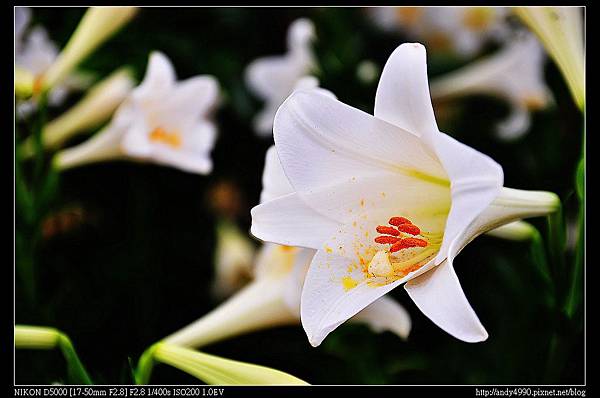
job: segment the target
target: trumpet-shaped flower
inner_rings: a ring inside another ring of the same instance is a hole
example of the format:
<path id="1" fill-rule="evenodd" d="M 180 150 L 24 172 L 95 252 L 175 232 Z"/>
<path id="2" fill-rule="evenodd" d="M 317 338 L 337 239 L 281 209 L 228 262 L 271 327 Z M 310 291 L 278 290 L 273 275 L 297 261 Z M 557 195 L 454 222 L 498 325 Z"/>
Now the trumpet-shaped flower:
<path id="1" fill-rule="evenodd" d="M 154 51 L 150 57 L 148 68 L 145 78 L 139 86 L 135 88 L 119 107 L 108 126 L 87 141 L 75 147 L 58 152 L 55 161 L 58 168 L 65 169 L 89 163 L 117 159 L 132 159 L 142 161 L 150 161 L 179 168 L 185 171 L 203 174 L 209 173 L 212 168 L 210 155 L 216 136 L 216 126 L 206 118 L 218 99 L 218 84 L 214 77 L 208 75 L 196 76 L 177 83 L 173 67 L 165 55 Z"/>
<path id="2" fill-rule="evenodd" d="M 524 221 L 515 221 L 510 223 L 506 224 L 487 232 L 486 235 L 504 239 L 518 241 L 525 241 L 533 239 L 537 232 L 534 226 Z"/>
<path id="3" fill-rule="evenodd" d="M 134 7 L 91 7 L 86 12 L 65 47 L 61 52 L 55 62 L 49 67 L 47 71 L 37 79 L 36 84 L 41 87 L 33 87 L 33 93 L 38 89 L 47 90 L 62 82 L 71 72 L 74 68 L 105 41 L 118 31 L 121 28 L 137 13 L 138 9 Z"/>
<path id="4" fill-rule="evenodd" d="M 245 80 L 247 85 L 253 93 L 265 102 L 264 109 L 255 117 L 254 126 L 256 133 L 262 136 L 268 136 L 272 133 L 273 119 L 278 107 L 293 90 L 300 87 L 309 88 L 315 84 L 315 79 L 302 80 L 302 78 L 309 75 L 315 64 L 311 43 L 315 36 L 315 27 L 309 19 L 298 19 L 288 28 L 287 42 L 288 50 L 286 54 L 279 56 L 270 56 L 256 59 L 247 66 L 245 73 Z"/>
<path id="5" fill-rule="evenodd" d="M 228 385 L 307 385 L 308 383 L 287 373 L 267 367 L 223 358 L 182 347 L 158 342 L 152 349 L 153 359 L 177 368 L 209 384 Z M 147 382 L 145 379 L 140 381 Z"/>
<path id="6" fill-rule="evenodd" d="M 540 39 L 560 69 L 567 82 L 576 104 L 583 110 L 585 99 L 585 82 L 584 67 L 585 61 L 581 7 L 515 7 L 515 11 L 519 16 Z"/>
<path id="7" fill-rule="evenodd" d="M 166 343 L 195 347 L 199 347 L 240 334 L 277 326 L 298 324 L 300 320 L 300 299 L 306 273 L 315 251 L 313 250 L 267 243 L 261 247 L 257 256 L 253 281 L 218 307 L 195 322 L 164 339 Z M 352 321 L 368 324 L 373 330 L 379 332 L 389 330 L 404 338 L 408 336 L 411 325 L 409 316 L 403 307 L 388 297 L 382 297 L 353 317 Z M 261 194 L 261 202 L 266 202 L 291 192 L 291 187 L 282 171 L 274 146 L 267 153 L 265 168 L 263 176 L 263 190 Z"/>
<path id="8" fill-rule="evenodd" d="M 433 99 L 444 99 L 473 94 L 485 94 L 498 96 L 507 100 L 511 107 L 511 112 L 508 118 L 498 125 L 498 134 L 502 137 L 508 139 L 521 137 L 528 129 L 530 124 L 530 112 L 547 107 L 553 100 L 552 95 L 544 80 L 544 72 L 545 54 L 543 48 L 534 35 L 526 34 L 517 38 L 496 54 L 475 62 L 436 80 L 431 82 L 431 95 Z"/>
<path id="9" fill-rule="evenodd" d="M 407 34 L 414 39 L 422 40 L 432 48 L 445 51 L 451 51 L 463 56 L 471 56 L 476 54 L 488 40 L 503 41 L 509 31 L 506 21 L 507 9 L 500 7 L 371 7 L 368 11 L 373 21 L 383 29 L 389 31 L 399 30 Z"/>
<path id="10" fill-rule="evenodd" d="M 55 43 L 50 40 L 46 31 L 42 26 L 36 26 L 26 33 L 31 17 L 31 9 L 23 7 L 15 7 L 15 66 L 25 75 L 30 76 L 29 80 L 31 85 L 50 68 L 58 56 L 58 49 Z M 88 82 L 81 75 L 71 74 L 63 83 L 54 87 L 48 94 L 48 103 L 52 106 L 60 106 L 64 101 L 70 90 L 86 88 Z M 32 113 L 37 107 L 36 98 L 17 102 L 16 112 L 18 117 L 23 118 Z M 29 89 L 24 91 L 28 93 Z"/>
<path id="11" fill-rule="evenodd" d="M 56 148 L 77 134 L 93 128 L 106 121 L 129 94 L 135 84 L 130 71 L 125 68 L 121 68 L 91 88 L 81 100 L 67 111 L 45 125 L 42 134 L 42 142 L 45 148 Z M 23 156 L 32 156 L 34 149 L 33 136 L 23 144 Z"/>
<path id="12" fill-rule="evenodd" d="M 554 211 L 560 202 L 553 193 L 503 188 L 503 172 L 501 167 L 489 157 L 459 142 L 438 130 L 429 94 L 425 48 L 418 43 L 406 43 L 397 48 L 388 59 L 380 79 L 375 100 L 375 117 L 316 92 L 295 91 L 279 109 L 274 122 L 275 145 L 284 171 L 294 191 L 253 208 L 251 233 L 262 240 L 317 250 L 305 279 L 301 301 L 301 320 L 311 344 L 317 346 L 335 328 L 389 291 L 402 284 L 419 309 L 446 332 L 464 341 L 475 342 L 485 340 L 488 335 L 466 298 L 453 268 L 453 260 L 463 247 L 480 234 L 509 222 Z"/>

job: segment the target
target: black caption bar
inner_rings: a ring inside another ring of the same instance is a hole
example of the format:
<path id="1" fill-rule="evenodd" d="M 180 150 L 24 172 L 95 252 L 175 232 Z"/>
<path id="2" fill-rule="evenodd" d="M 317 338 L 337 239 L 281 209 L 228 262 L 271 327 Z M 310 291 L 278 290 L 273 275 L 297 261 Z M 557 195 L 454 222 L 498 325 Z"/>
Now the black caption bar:
<path id="1" fill-rule="evenodd" d="M 586 397 L 586 386 L 580 386 L 273 386 L 269 387 L 233 386 L 169 386 L 165 385 L 147 386 L 125 386 L 119 385 L 79 386 L 52 385 L 54 386 L 14 386 L 14 397 L 144 397 L 279 397 L 298 397 L 313 396 L 320 393 L 354 395 L 375 394 L 379 397 L 398 397 L 398 393 L 418 393 L 422 392 L 443 393 L 447 392 L 458 393 L 464 397 Z"/>

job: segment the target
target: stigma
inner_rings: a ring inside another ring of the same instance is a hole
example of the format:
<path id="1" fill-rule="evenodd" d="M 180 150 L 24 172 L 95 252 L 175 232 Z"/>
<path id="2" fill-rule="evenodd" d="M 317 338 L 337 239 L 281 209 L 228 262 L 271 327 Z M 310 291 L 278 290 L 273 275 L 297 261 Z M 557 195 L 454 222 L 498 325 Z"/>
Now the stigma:
<path id="1" fill-rule="evenodd" d="M 429 234 L 421 235 L 421 229 L 405 217 L 391 217 L 388 222 L 389 226 L 378 225 L 375 230 L 381 235 L 374 238 L 375 243 L 382 245 L 390 245 L 387 249 L 378 250 L 369 263 L 367 270 L 369 275 L 375 277 L 382 277 L 396 279 L 404 277 L 409 273 L 418 269 L 429 261 L 432 256 L 436 254 L 439 244 L 437 239 L 430 240 L 434 235 Z"/>

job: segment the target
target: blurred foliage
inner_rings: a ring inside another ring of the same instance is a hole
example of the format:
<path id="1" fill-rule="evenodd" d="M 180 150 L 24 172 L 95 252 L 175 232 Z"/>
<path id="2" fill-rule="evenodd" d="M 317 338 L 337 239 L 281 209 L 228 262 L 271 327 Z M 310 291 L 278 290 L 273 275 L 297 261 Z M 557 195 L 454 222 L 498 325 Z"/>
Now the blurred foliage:
<path id="1" fill-rule="evenodd" d="M 265 151 L 273 140 L 258 138 L 251 130 L 251 119 L 262 104 L 248 92 L 243 80 L 244 67 L 256 57 L 284 53 L 287 26 L 297 17 L 309 17 L 316 23 L 318 40 L 314 47 L 319 58 L 321 86 L 334 92 L 342 102 L 372 113 L 377 80 L 367 84 L 356 79 L 356 66 L 367 59 L 382 68 L 389 54 L 405 39 L 399 34 L 384 33 L 367 20 L 364 10 L 356 8 L 145 8 L 134 20 L 90 57 L 81 67 L 101 77 L 128 63 L 142 79 L 150 50 L 161 50 L 172 60 L 180 79 L 201 73 L 217 76 L 225 98 L 216 117 L 220 135 L 213 152 L 214 172 L 208 176 L 198 176 L 159 166 L 121 162 L 99 164 L 69 171 L 30 191 L 18 192 L 23 181 L 34 181 L 46 172 L 48 158 L 17 166 L 17 267 L 29 261 L 35 281 L 35 297 L 27 295 L 27 286 L 17 279 L 15 322 L 55 326 L 70 335 L 93 380 L 98 383 L 132 383 L 131 366 L 146 347 L 213 309 L 218 304 L 210 295 L 216 217 L 206 200 L 208 189 L 224 179 L 236 183 L 245 198 L 239 224 L 249 230 L 251 207 L 258 202 Z M 207 347 L 205 352 L 280 369 L 315 384 L 485 384 L 583 383 L 583 329 L 571 329 L 564 313 L 555 311 L 555 303 L 571 287 L 569 275 L 576 255 L 573 247 L 566 247 L 565 258 L 549 258 L 545 219 L 534 219 L 541 234 L 533 243 L 514 243 L 483 237 L 467 247 L 454 262 L 465 292 L 491 336 L 485 343 L 467 344 L 453 338 L 434 325 L 413 304 L 401 287 L 390 293 L 410 311 L 414 327 L 406 343 L 389 333 L 373 334 L 365 326 L 343 325 L 318 348 L 310 347 L 301 326 L 274 329 L 238 337 Z M 500 100 L 477 95 L 448 104 L 435 104 L 441 130 L 491 156 L 504 167 L 506 186 L 554 191 L 562 198 L 567 226 L 577 221 L 579 213 L 574 176 L 582 151 L 582 119 L 556 66 L 548 62 L 545 75 L 557 101 L 553 108 L 534 114 L 532 128 L 526 136 L 514 142 L 499 141 L 493 133 L 495 124 L 508 113 L 508 106 Z M 65 362 L 54 352 L 19 351 L 16 357 L 16 382 L 38 384 L 63 380 Z M 60 47 L 65 44 L 83 14 L 83 8 L 35 8 L 33 24 L 43 24 Z M 152 383 L 197 383 L 197 379 L 165 366 L 155 368 Z M 468 61 L 430 55 L 429 71 L 432 78 Z M 35 118 L 17 125 L 17 141 L 35 132 Z M 546 265 L 560 260 L 564 266 L 549 282 Z M 51 119 L 77 100 L 73 94 L 61 109 L 48 109 Z M 70 219 L 65 209 L 77 209 L 78 216 Z M 561 366 L 551 370 L 549 356 Z M 579 310 L 573 319 L 583 319 Z M 574 294 L 580 300 L 581 289 Z"/>

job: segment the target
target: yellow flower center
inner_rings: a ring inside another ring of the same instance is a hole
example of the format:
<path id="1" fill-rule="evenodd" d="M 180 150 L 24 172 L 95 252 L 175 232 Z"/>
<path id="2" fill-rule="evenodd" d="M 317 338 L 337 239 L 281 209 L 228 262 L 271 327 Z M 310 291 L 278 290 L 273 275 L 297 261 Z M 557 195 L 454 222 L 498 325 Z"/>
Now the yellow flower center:
<path id="1" fill-rule="evenodd" d="M 462 20 L 464 26 L 471 30 L 476 31 L 482 31 L 488 27 L 491 23 L 493 19 L 494 12 L 491 8 L 485 7 L 476 7 L 466 10 Z"/>
<path id="2" fill-rule="evenodd" d="M 389 219 L 389 225 L 378 225 L 375 229 L 380 235 L 373 238 L 375 245 L 367 247 L 357 256 L 360 264 L 351 264 L 348 268 L 348 276 L 343 277 L 341 282 L 345 291 L 351 290 L 359 284 L 359 280 L 355 279 L 354 269 L 360 269 L 363 278 L 368 285 L 381 286 L 403 278 L 419 269 L 433 259 L 437 254 L 441 246 L 443 234 L 423 231 L 406 218 L 396 216 Z"/>
<path id="3" fill-rule="evenodd" d="M 176 149 L 180 148 L 182 144 L 181 135 L 175 132 L 170 132 L 160 127 L 158 127 L 150 132 L 149 137 L 150 141 L 164 144 Z"/>
<path id="4" fill-rule="evenodd" d="M 389 226 L 378 225 L 375 230 L 381 235 L 374 238 L 375 243 L 382 245 L 390 245 L 389 249 L 377 251 L 366 267 L 367 276 L 390 278 L 394 280 L 402 278 L 426 264 L 437 252 L 441 243 L 441 235 L 423 232 L 407 218 L 394 216 L 389 221 Z"/>

